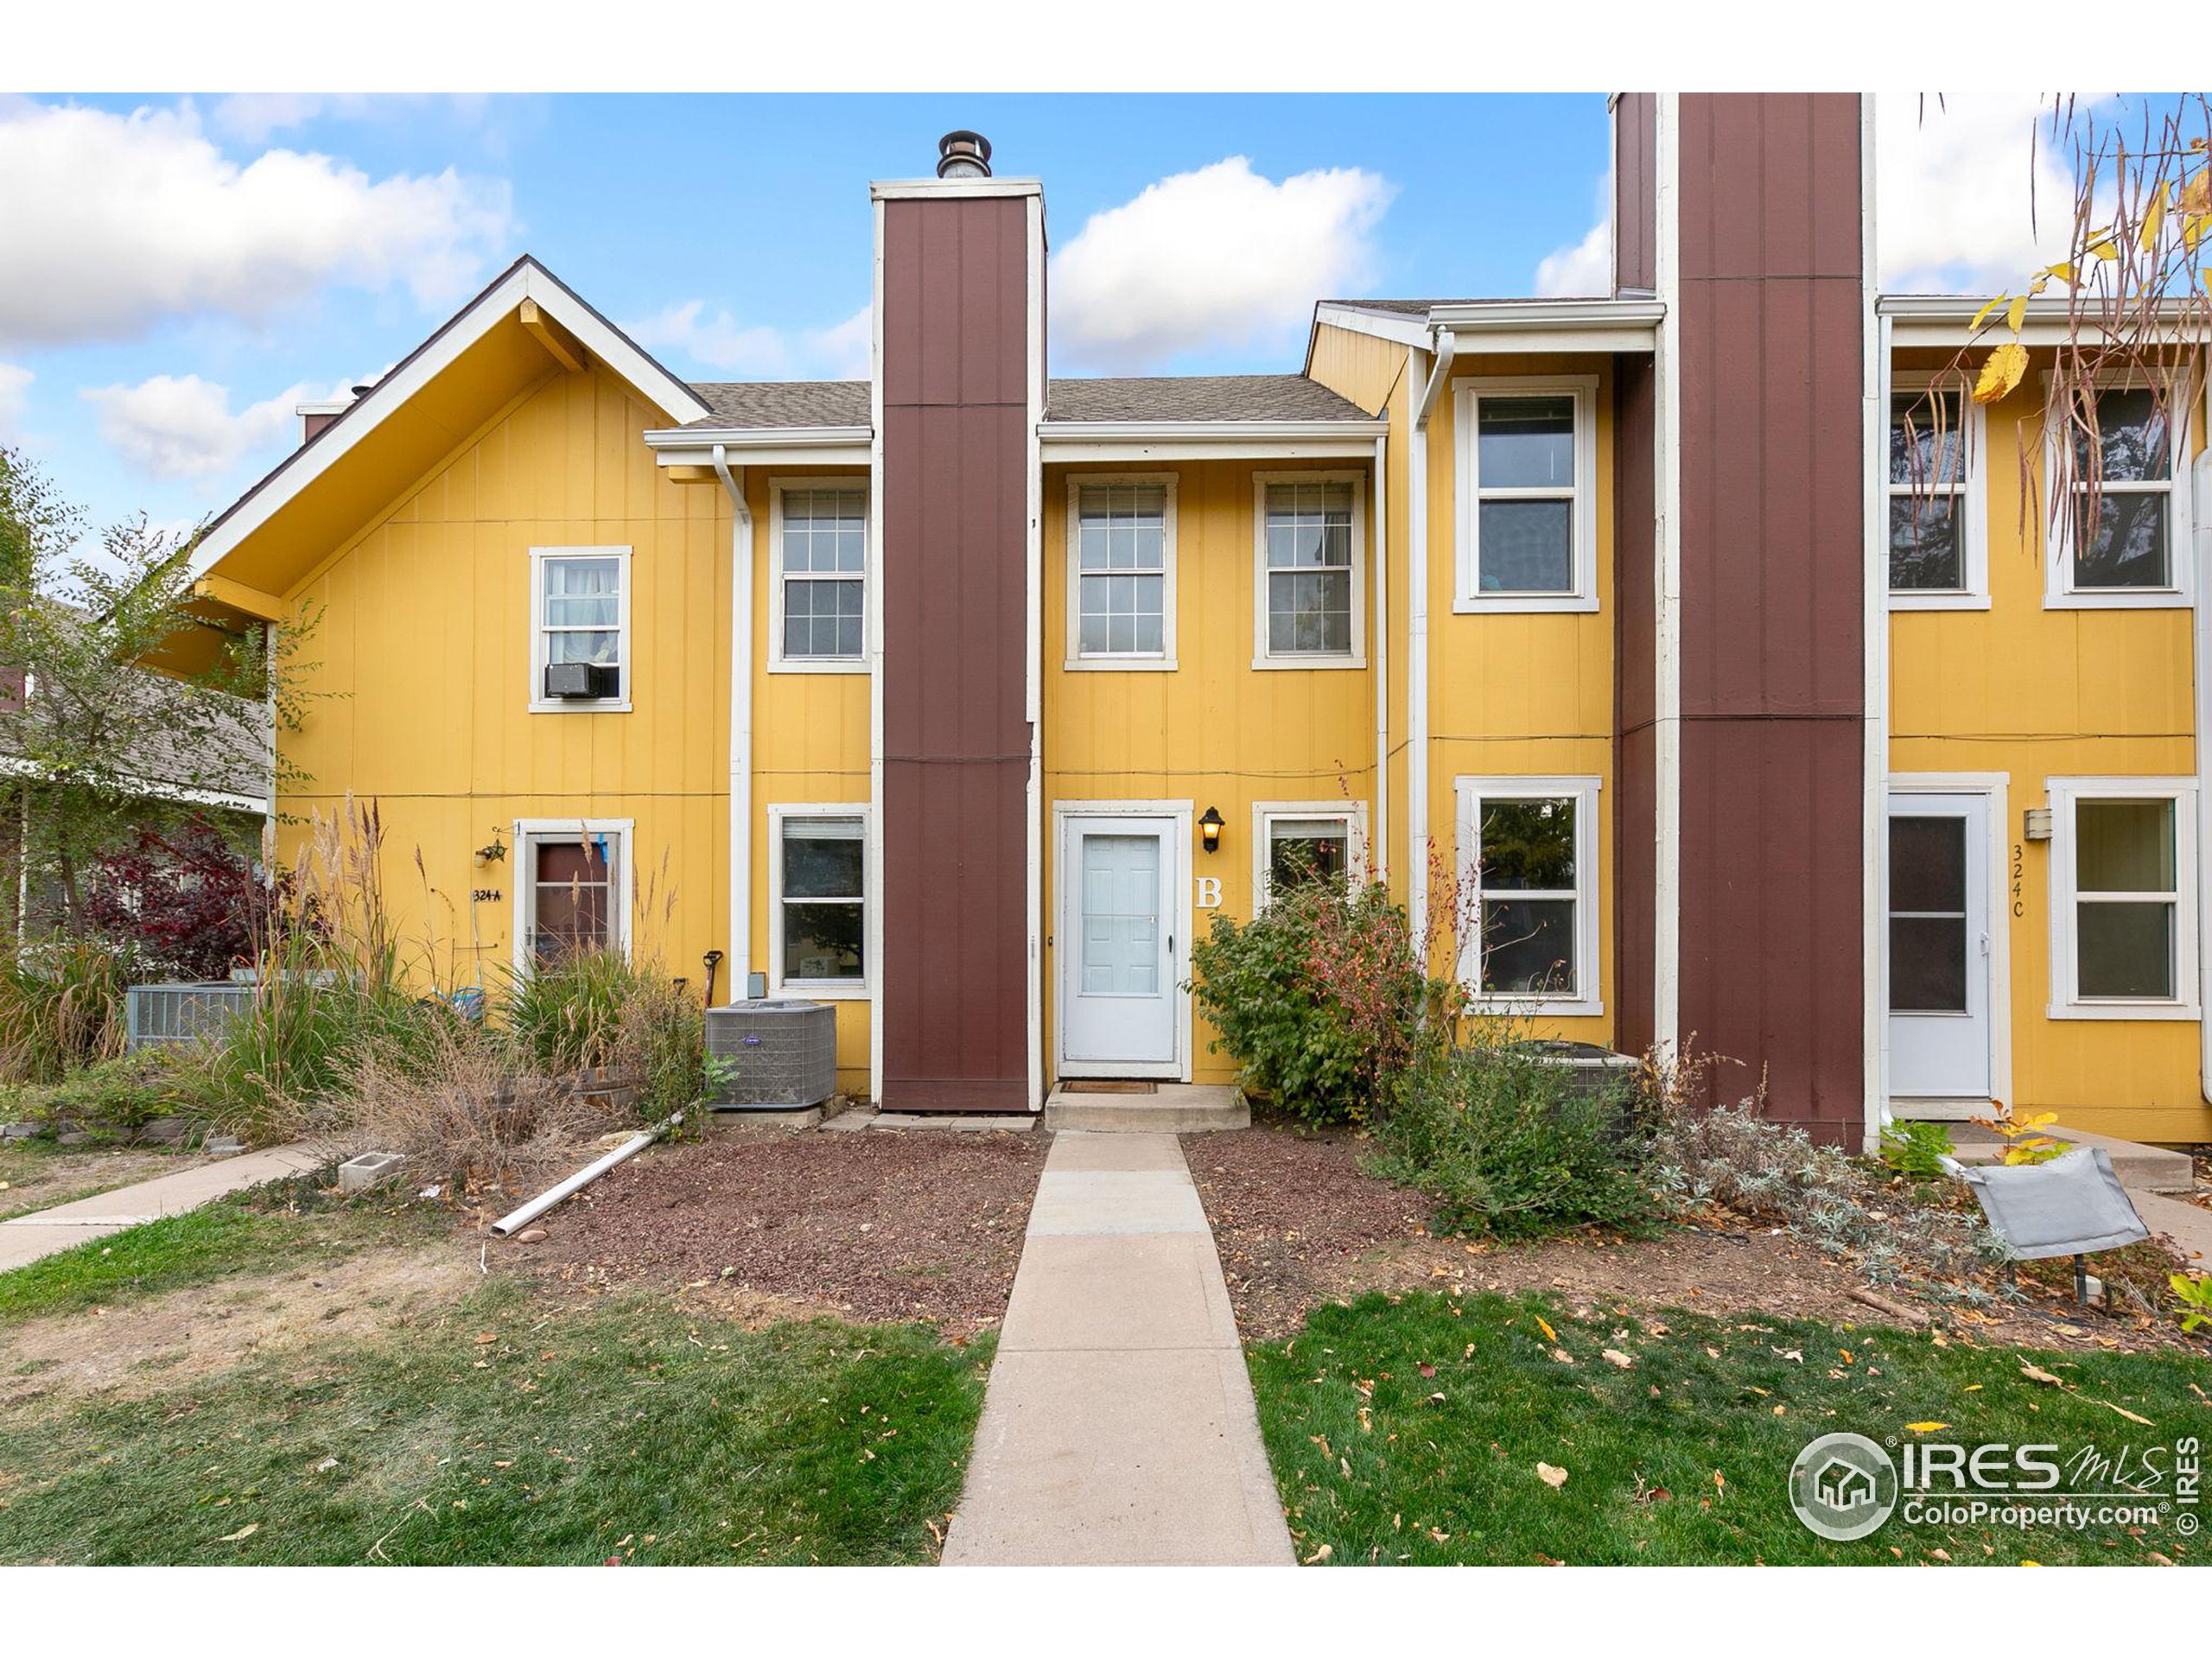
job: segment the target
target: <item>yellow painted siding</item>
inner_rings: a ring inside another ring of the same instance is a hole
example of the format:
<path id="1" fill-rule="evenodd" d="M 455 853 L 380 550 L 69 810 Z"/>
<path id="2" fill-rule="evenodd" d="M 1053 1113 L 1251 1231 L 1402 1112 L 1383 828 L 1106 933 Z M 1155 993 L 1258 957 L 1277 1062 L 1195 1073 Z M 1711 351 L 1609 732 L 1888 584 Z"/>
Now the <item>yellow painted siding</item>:
<path id="1" fill-rule="evenodd" d="M 2019 446 L 2039 434 L 2039 361 L 2019 391 L 1989 410 L 1981 461 L 1988 493 L 1987 561 L 1992 603 L 1988 610 L 1893 613 L 1891 626 L 1891 773 L 1999 773 L 2008 778 L 2006 849 L 2018 875 L 2004 921 L 2011 953 L 2012 1093 L 2022 1109 L 2057 1111 L 2069 1125 L 2169 1143 L 2212 1140 L 2212 1111 L 2202 1100 L 2196 1022 L 2050 1020 L 2050 842 L 2022 839 L 2022 810 L 2047 804 L 2050 777 L 2191 774 L 2195 766 L 2190 621 L 2188 610 L 2044 609 L 2044 549 L 2035 511 L 2021 526 Z"/>
<path id="2" fill-rule="evenodd" d="M 340 544 L 291 594 L 321 610 L 309 688 L 338 695 L 313 703 L 304 728 L 286 747 L 312 781 L 280 804 L 297 817 L 338 809 L 346 791 L 377 804 L 386 828 L 385 887 L 409 935 L 426 940 L 441 977 L 496 987 L 512 960 L 519 858 L 482 863 L 473 854 L 520 818 L 632 819 L 637 899 L 632 944 L 699 987 L 705 950 L 728 948 L 730 508 L 719 485 L 676 484 L 658 474 L 639 434 L 665 420 L 609 372 L 546 375 Z M 531 713 L 530 548 L 617 545 L 631 548 L 631 710 L 627 712 Z M 767 944 L 766 805 L 867 797 L 866 677 L 772 675 L 757 672 L 753 961 L 764 967 Z M 840 1084 L 860 1093 L 867 1089 L 868 1004 L 839 1004 Z M 765 664 L 769 560 L 766 478 L 747 479 L 756 523 L 756 664 Z M 282 832 L 288 855 L 306 832 L 296 824 Z M 477 889 L 498 889 L 497 900 L 472 901 Z"/>
<path id="3" fill-rule="evenodd" d="M 1529 1022 L 1538 1033 L 1611 1046 L 1615 1026 L 1616 995 L 1612 930 L 1615 646 L 1613 526 L 1613 430 L 1610 359 L 1503 355 L 1461 363 L 1431 416 L 1427 449 L 1429 812 L 1432 862 L 1448 871 L 1457 867 L 1456 779 L 1462 777 L 1572 776 L 1600 779 L 1598 831 L 1599 979 L 1604 1014 L 1593 1016 L 1548 1016 Z M 1456 391 L 1467 381 L 1483 377 L 1598 374 L 1595 401 L 1597 611 L 1573 613 L 1455 613 L 1457 513 Z M 1440 914 L 1451 896 L 1448 884 L 1432 889 Z"/>
<path id="4" fill-rule="evenodd" d="M 1150 467 L 1046 468 L 1044 496 L 1046 931 L 1052 937 L 1058 921 L 1052 807 L 1062 801 L 1190 800 L 1194 819 L 1211 805 L 1226 821 L 1220 851 L 1209 856 L 1192 840 L 1192 873 L 1221 880 L 1224 913 L 1243 918 L 1252 914 L 1252 804 L 1275 799 L 1371 803 L 1374 749 L 1371 673 L 1366 670 L 1255 670 L 1255 473 L 1300 470 L 1293 464 L 1212 461 Z M 1172 472 L 1177 476 L 1177 669 L 1173 671 L 1067 670 L 1067 480 L 1071 472 Z M 1211 1032 L 1198 1021 L 1191 1055 L 1195 1081 L 1228 1082 L 1235 1065 L 1210 1049 Z M 1055 954 L 1048 948 L 1044 965 L 1047 1033 L 1054 1033 Z M 1322 471 L 1369 471 L 1364 466 L 1316 462 Z"/>

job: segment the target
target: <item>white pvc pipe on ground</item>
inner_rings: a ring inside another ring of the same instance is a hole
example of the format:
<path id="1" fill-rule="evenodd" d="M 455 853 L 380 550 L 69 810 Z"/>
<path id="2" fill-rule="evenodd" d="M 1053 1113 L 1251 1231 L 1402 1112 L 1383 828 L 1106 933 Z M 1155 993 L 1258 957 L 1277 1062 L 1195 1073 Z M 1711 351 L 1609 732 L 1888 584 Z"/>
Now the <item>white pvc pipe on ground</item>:
<path id="1" fill-rule="evenodd" d="M 497 1221 L 490 1227 L 491 1235 L 505 1238 L 524 1226 L 566 1198 L 647 1147 L 683 1120 L 684 1113 L 677 1112 L 657 1125 L 638 1133 L 623 1145 Z"/>

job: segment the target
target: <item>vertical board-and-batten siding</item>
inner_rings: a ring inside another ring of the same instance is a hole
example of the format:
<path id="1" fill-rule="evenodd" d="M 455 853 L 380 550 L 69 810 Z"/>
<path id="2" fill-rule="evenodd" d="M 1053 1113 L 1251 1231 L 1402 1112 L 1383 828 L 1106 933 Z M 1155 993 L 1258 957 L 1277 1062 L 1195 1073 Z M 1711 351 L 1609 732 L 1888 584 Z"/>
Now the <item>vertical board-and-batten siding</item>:
<path id="1" fill-rule="evenodd" d="M 1029 207 L 1022 196 L 947 194 L 883 202 L 882 433 L 882 1105 L 889 1110 L 1027 1110 L 1027 801 L 1030 730 L 1024 707 L 1026 674 Z"/>
<path id="2" fill-rule="evenodd" d="M 1732 1096 L 1766 1084 L 1773 1110 L 1829 1141 L 1856 1141 L 1865 1123 L 1862 843 L 1865 732 L 1860 111 L 1854 95 L 1683 95 L 1679 100 L 1679 305 L 1681 737 L 1680 1035 L 1745 1067 L 1723 1067 L 1713 1087 Z"/>

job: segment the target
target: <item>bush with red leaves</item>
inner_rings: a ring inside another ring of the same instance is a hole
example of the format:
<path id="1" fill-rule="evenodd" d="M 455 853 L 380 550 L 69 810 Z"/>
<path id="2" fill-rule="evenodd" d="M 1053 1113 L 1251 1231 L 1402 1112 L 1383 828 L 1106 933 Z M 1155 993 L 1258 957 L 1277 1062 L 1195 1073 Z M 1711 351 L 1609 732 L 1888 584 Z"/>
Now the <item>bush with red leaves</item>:
<path id="1" fill-rule="evenodd" d="M 251 960 L 255 909 L 263 901 L 251 865 L 210 824 L 194 822 L 169 835 L 143 830 L 131 849 L 103 856 L 86 883 L 86 916 L 93 930 L 189 978 L 223 980 L 234 964 Z"/>

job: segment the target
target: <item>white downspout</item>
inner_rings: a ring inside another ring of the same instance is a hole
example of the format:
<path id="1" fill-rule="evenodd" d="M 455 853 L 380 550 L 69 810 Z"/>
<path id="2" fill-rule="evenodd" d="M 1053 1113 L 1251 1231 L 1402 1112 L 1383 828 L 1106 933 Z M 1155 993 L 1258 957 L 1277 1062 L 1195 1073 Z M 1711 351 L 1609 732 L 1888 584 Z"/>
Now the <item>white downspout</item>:
<path id="1" fill-rule="evenodd" d="M 733 515 L 731 633 L 729 708 L 729 931 L 727 953 L 732 1001 L 747 996 L 750 975 L 751 908 L 753 523 L 740 478 L 732 474 L 724 443 L 716 442 L 711 454 L 714 468 L 730 499 Z"/>
<path id="2" fill-rule="evenodd" d="M 1862 511 L 1865 519 L 1864 595 L 1864 779 L 1862 854 L 1862 980 L 1865 1066 L 1864 1150 L 1874 1153 L 1891 1119 L 1889 1035 L 1887 1021 L 1888 957 L 1887 780 L 1889 764 L 1890 637 L 1888 557 L 1887 453 L 1892 372 L 1891 323 L 1879 314 L 1875 97 L 1860 95 L 1862 314 Z"/>
<path id="3" fill-rule="evenodd" d="M 1409 542 L 1408 673 L 1408 909 L 1412 935 L 1417 940 L 1427 937 L 1429 903 L 1429 753 L 1428 658 L 1429 565 L 1427 426 L 1441 390 L 1447 382 L 1456 354 L 1456 336 L 1450 329 L 1433 329 L 1433 360 L 1425 378 L 1420 371 L 1423 353 L 1416 346 L 1409 354 L 1409 380 L 1422 385 L 1409 435 L 1408 538 Z"/>
<path id="4" fill-rule="evenodd" d="M 2195 685 L 2194 734 L 2196 766 L 2199 866 L 2212 845 L 2212 442 L 2191 467 L 2195 485 L 2192 519 L 2196 546 L 2196 588 L 2192 595 L 2193 672 Z M 2201 1096 L 2212 1103 L 2212 884 L 2200 867 L 2198 939 Z M 2205 365 L 2202 417 L 2208 439 L 2212 439 L 2212 362 Z"/>
<path id="5" fill-rule="evenodd" d="M 1653 1044 L 1663 1055 L 1675 1055 L 1680 1038 L 1681 729 L 1681 556 L 1680 514 L 1681 407 L 1679 252 L 1679 93 L 1659 93 L 1655 130 L 1656 287 L 1664 306 L 1655 356 L 1655 495 L 1656 539 L 1655 556 L 1654 835 Z"/>
<path id="6" fill-rule="evenodd" d="M 1376 717 L 1376 777 L 1373 788 L 1374 817 L 1365 855 L 1372 874 L 1380 875 L 1387 863 L 1389 827 L 1388 788 L 1389 731 L 1389 652 L 1388 571 L 1389 563 L 1388 503 L 1388 434 L 1376 437 L 1375 447 L 1372 520 L 1373 631 L 1373 688 Z"/>

